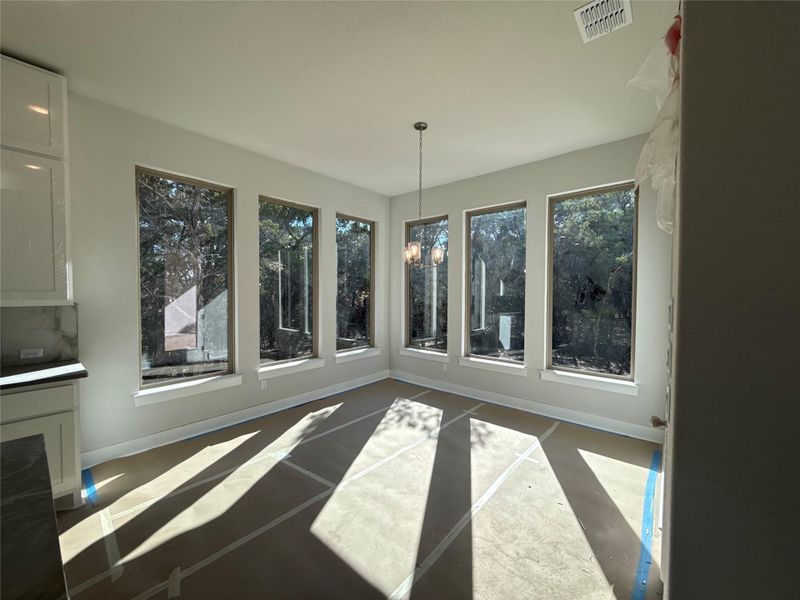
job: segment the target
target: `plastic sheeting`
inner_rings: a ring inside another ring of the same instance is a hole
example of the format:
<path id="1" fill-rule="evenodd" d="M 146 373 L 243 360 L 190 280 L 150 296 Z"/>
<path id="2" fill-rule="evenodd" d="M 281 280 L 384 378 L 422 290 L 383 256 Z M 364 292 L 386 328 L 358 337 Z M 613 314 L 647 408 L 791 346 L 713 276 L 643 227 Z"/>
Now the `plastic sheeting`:
<path id="1" fill-rule="evenodd" d="M 657 222 L 659 227 L 667 233 L 672 233 L 674 226 L 674 210 L 676 199 L 676 177 L 679 142 L 680 104 L 680 82 L 677 57 L 670 52 L 663 40 L 659 40 L 640 68 L 635 77 L 627 85 L 641 88 L 651 93 L 654 97 L 659 110 L 655 125 L 641 152 L 635 173 L 635 186 L 639 186 L 649 178 L 652 186 L 657 194 Z"/>

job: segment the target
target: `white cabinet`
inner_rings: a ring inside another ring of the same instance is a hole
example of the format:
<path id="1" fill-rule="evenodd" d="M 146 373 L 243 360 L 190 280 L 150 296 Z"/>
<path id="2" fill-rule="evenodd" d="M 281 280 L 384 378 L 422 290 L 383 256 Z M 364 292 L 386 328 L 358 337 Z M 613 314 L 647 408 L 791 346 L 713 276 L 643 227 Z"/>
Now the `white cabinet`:
<path id="1" fill-rule="evenodd" d="M 37 434 L 42 434 L 44 438 L 54 498 L 72 495 L 65 507 L 70 507 L 80 503 L 80 458 L 78 449 L 77 426 L 78 411 L 77 406 L 77 382 L 53 387 L 19 388 L 26 391 L 9 390 L 0 397 L 2 405 L 2 424 L 0 424 L 0 440 L 4 441 Z"/>
<path id="2" fill-rule="evenodd" d="M 66 85 L 63 77 L 3 56 L 0 71 L 0 137 L 2 145 L 36 153 L 63 158 L 65 146 L 64 133 L 64 116 Z"/>
<path id="3" fill-rule="evenodd" d="M 12 306 L 68 304 L 72 302 L 68 234 L 68 202 L 65 121 L 65 97 L 66 83 L 62 77 L 2 56 L 0 75 L 2 79 L 2 95 L 0 132 L 3 148 L 0 156 L 0 306 Z"/>
<path id="4" fill-rule="evenodd" d="M 0 243 L 2 247 L 0 278 L 0 296 L 5 306 L 17 302 L 21 304 L 39 303 L 52 304 L 68 300 L 68 284 L 66 256 L 66 208 L 64 166 L 62 161 L 35 156 L 11 150 L 1 150 L 0 155 Z"/>
<path id="5" fill-rule="evenodd" d="M 67 460 L 70 451 L 74 446 L 74 412 L 68 412 L 20 421 L 0 426 L 0 437 L 4 441 L 41 433 L 44 437 L 45 445 L 54 497 L 60 496 L 65 492 L 70 492 L 76 481 L 77 477 L 75 470 L 74 461 Z"/>

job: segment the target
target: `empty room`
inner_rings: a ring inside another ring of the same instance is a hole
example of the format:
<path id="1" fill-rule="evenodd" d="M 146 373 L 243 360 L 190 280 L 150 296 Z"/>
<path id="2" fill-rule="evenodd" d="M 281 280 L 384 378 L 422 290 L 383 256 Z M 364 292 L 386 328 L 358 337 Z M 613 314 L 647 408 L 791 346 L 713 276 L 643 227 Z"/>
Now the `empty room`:
<path id="1" fill-rule="evenodd" d="M 800 3 L 633 0 L 499 2 L 1 1 L 0 6 L 0 345 L 0 596 L 5 600 L 118 599 L 658 600 L 796 598 L 796 504 L 800 313 L 797 276 L 800 61 Z"/>

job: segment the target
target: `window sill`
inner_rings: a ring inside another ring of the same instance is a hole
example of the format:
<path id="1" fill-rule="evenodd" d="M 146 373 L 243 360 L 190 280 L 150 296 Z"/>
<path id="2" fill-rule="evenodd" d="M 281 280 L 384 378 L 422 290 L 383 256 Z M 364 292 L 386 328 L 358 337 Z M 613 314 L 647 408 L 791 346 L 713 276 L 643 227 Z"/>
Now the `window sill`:
<path id="1" fill-rule="evenodd" d="M 527 376 L 527 367 L 523 364 L 516 365 L 508 362 L 472 357 L 459 357 L 458 361 L 460 366 L 482 369 L 501 373 L 522 376 Z"/>
<path id="2" fill-rule="evenodd" d="M 307 358 L 271 365 L 263 366 L 258 369 L 258 379 L 263 380 L 310 370 L 323 367 L 325 366 L 325 360 L 320 358 Z"/>
<path id="3" fill-rule="evenodd" d="M 341 351 L 335 355 L 335 363 L 344 363 L 379 355 L 381 354 L 381 349 L 376 347 L 367 347 L 351 350 Z"/>
<path id="4" fill-rule="evenodd" d="M 228 374 L 226 375 L 219 375 L 159 386 L 140 390 L 134 394 L 135 406 L 139 407 L 179 398 L 208 392 L 235 386 L 242 384 L 243 378 L 242 374 Z"/>
<path id="5" fill-rule="evenodd" d="M 638 396 L 638 391 L 639 387 L 635 382 L 619 380 L 591 375 L 561 371 L 550 369 L 544 369 L 539 371 L 541 380 L 572 385 L 633 396 Z"/>
<path id="6" fill-rule="evenodd" d="M 405 347 L 399 349 L 400 356 L 408 357 L 447 363 L 449 361 L 449 357 L 446 353 L 434 351 L 426 350 Z"/>

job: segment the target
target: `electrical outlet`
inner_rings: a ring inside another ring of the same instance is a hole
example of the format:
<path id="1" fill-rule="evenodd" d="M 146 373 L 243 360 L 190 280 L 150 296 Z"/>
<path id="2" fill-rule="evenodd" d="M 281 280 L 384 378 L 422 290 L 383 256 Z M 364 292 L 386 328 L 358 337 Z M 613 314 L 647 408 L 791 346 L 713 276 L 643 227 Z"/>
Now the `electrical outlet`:
<path id="1" fill-rule="evenodd" d="M 447 371 L 447 363 L 442 363 L 442 367 L 443 371 Z"/>
<path id="2" fill-rule="evenodd" d="M 43 358 L 43 348 L 33 348 L 31 349 L 23 349 L 19 350 L 19 359 L 39 358 Z"/>
<path id="3" fill-rule="evenodd" d="M 267 380 L 262 380 L 260 383 L 260 388 L 262 391 L 266 391 L 267 389 Z"/>

